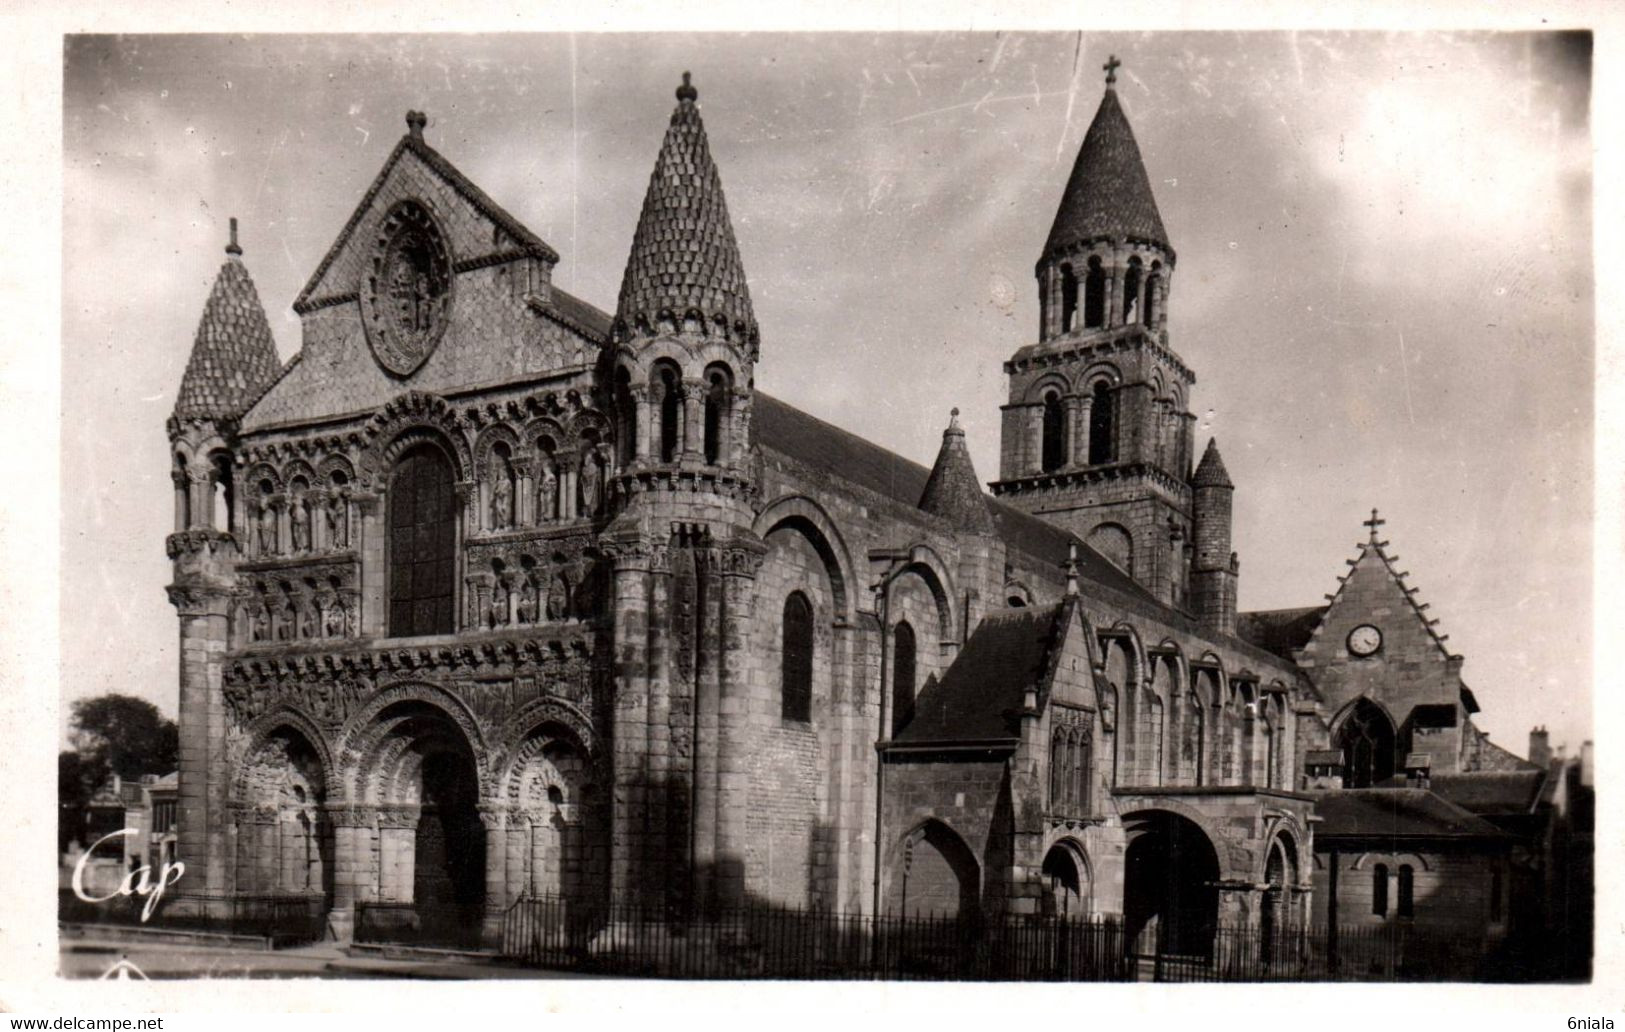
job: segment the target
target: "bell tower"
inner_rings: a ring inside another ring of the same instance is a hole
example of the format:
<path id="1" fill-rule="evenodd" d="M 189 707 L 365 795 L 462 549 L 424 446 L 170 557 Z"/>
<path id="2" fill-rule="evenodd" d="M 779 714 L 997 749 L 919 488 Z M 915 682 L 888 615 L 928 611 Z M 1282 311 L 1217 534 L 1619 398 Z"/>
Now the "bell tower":
<path id="1" fill-rule="evenodd" d="M 990 487 L 1004 501 L 1075 532 L 1168 605 L 1188 606 L 1193 494 L 1191 482 L 1194 419 L 1187 404 L 1195 376 L 1168 343 L 1167 308 L 1175 260 L 1135 138 L 1114 88 L 1119 61 L 1113 56 L 1106 64 L 1106 90 L 1082 144 L 1036 267 L 1039 299 L 1039 341 L 1021 348 L 1005 364 L 1010 393 L 1003 410 L 1000 476 Z"/>

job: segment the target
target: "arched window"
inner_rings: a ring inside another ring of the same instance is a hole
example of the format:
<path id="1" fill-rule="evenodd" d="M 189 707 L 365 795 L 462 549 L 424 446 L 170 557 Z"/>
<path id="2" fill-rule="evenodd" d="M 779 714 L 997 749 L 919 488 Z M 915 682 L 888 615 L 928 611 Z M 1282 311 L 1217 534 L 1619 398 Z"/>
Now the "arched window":
<path id="1" fill-rule="evenodd" d="M 813 635 L 814 625 L 812 605 L 802 592 L 793 592 L 786 599 L 783 612 L 781 671 L 781 715 L 784 720 L 810 723 L 813 667 Z"/>
<path id="2" fill-rule="evenodd" d="M 631 391 L 629 373 L 624 367 L 617 370 L 615 381 L 615 396 L 617 452 L 620 467 L 624 468 L 630 465 L 636 457 L 637 441 L 637 405 Z"/>
<path id="3" fill-rule="evenodd" d="M 1388 911 L 1388 882 L 1389 870 L 1385 864 L 1377 864 L 1373 870 L 1372 881 L 1372 913 L 1377 916 L 1386 916 Z"/>
<path id="4" fill-rule="evenodd" d="M 660 408 L 660 427 L 659 460 L 663 462 L 674 462 L 679 455 L 680 397 L 680 386 L 677 372 L 669 367 L 664 367 L 659 371 L 657 384 Z"/>
<path id="5" fill-rule="evenodd" d="M 389 636 L 402 637 L 453 633 L 456 504 L 452 466 L 443 452 L 430 444 L 420 444 L 406 451 L 395 463 L 388 489 Z"/>
<path id="6" fill-rule="evenodd" d="M 704 454 L 706 463 L 714 465 L 724 462 L 728 451 L 727 426 L 731 397 L 731 387 L 728 376 L 721 368 L 710 370 L 707 380 L 707 389 L 704 407 Z"/>
<path id="7" fill-rule="evenodd" d="M 1399 917 L 1409 918 L 1414 916 L 1414 868 L 1408 864 L 1404 864 L 1399 867 L 1398 876 L 1398 901 L 1397 912 Z"/>
<path id="8" fill-rule="evenodd" d="M 1115 393 L 1106 381 L 1100 380 L 1093 387 L 1090 418 L 1089 464 L 1096 465 L 1111 462 L 1115 452 Z"/>
<path id="9" fill-rule="evenodd" d="M 1078 282 L 1072 266 L 1068 264 L 1061 266 L 1061 333 L 1070 332 L 1076 324 L 1078 297 Z"/>
<path id="10" fill-rule="evenodd" d="M 1123 306 L 1123 324 L 1129 324 L 1137 321 L 1142 280 L 1142 262 L 1136 257 L 1130 259 L 1124 281 Z"/>
<path id="11" fill-rule="evenodd" d="M 1050 809 L 1052 813 L 1064 815 L 1068 812 L 1067 801 L 1069 782 L 1068 769 L 1071 759 L 1068 747 L 1068 736 L 1065 728 L 1058 727 L 1053 731 L 1050 758 Z"/>
<path id="12" fill-rule="evenodd" d="M 174 457 L 175 463 L 172 472 L 172 483 L 174 487 L 175 517 L 175 530 L 179 532 L 191 529 L 192 517 L 192 497 L 190 477 L 185 456 L 177 452 Z"/>
<path id="13" fill-rule="evenodd" d="M 1091 257 L 1088 262 L 1084 286 L 1084 328 L 1097 328 L 1105 325 L 1106 302 L 1106 274 L 1098 257 Z"/>
<path id="14" fill-rule="evenodd" d="M 892 733 L 894 737 L 912 719 L 915 701 L 917 670 L 917 650 L 915 633 L 908 621 L 901 621 L 895 627 L 893 637 L 893 656 Z"/>
<path id="15" fill-rule="evenodd" d="M 213 529 L 234 533 L 235 492 L 231 460 L 229 456 L 223 453 L 216 453 L 211 458 L 211 476 L 213 488 Z"/>
<path id="16" fill-rule="evenodd" d="M 1081 816 L 1091 812 L 1091 792 L 1090 788 L 1092 764 L 1091 740 L 1082 730 L 1075 733 L 1073 743 L 1073 756 L 1071 766 L 1071 796 L 1074 802 L 1075 812 Z"/>
<path id="17" fill-rule="evenodd" d="M 1065 419 L 1063 405 L 1058 391 L 1050 390 L 1044 393 L 1042 417 L 1041 467 L 1044 472 L 1056 471 L 1064 465 L 1066 456 L 1065 437 Z"/>
<path id="18" fill-rule="evenodd" d="M 1157 318 L 1160 314 L 1160 303 L 1159 294 L 1162 285 L 1163 279 L 1159 271 L 1160 267 L 1159 263 L 1153 263 L 1151 275 L 1146 279 L 1143 322 L 1155 330 Z"/>
<path id="19" fill-rule="evenodd" d="M 1394 775 L 1395 733 L 1392 725 L 1382 710 L 1368 700 L 1361 698 L 1347 719 L 1338 735 L 1337 746 L 1343 753 L 1344 767 L 1344 788 L 1366 788 L 1382 782 Z"/>

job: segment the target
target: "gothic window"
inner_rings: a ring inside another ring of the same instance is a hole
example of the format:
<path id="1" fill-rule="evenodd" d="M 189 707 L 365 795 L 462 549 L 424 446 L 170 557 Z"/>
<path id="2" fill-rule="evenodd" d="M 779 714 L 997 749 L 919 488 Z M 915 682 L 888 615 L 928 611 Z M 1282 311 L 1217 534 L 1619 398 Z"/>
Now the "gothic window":
<path id="1" fill-rule="evenodd" d="M 676 371 L 668 366 L 659 370 L 657 385 L 660 409 L 660 422 L 659 461 L 670 462 L 677 460 L 679 452 L 678 440 L 680 421 L 680 387 Z"/>
<path id="2" fill-rule="evenodd" d="M 404 453 L 395 464 L 388 488 L 389 609 L 388 632 L 392 638 L 452 633 L 456 506 L 453 471 L 445 454 L 430 444 L 420 444 Z"/>
<path id="3" fill-rule="evenodd" d="M 1064 464 L 1066 455 L 1065 438 L 1065 421 L 1063 405 L 1058 392 L 1050 389 L 1043 397 L 1041 455 L 1041 468 L 1045 473 L 1059 469 Z"/>
<path id="4" fill-rule="evenodd" d="M 1399 867 L 1398 876 L 1398 890 L 1397 913 L 1399 917 L 1409 918 L 1414 916 L 1414 868 L 1408 864 L 1403 864 Z"/>
<path id="5" fill-rule="evenodd" d="M 1089 461 L 1092 466 L 1111 462 L 1115 451 L 1114 442 L 1116 418 L 1115 409 L 1115 393 L 1105 380 L 1096 382 L 1092 392 L 1092 405 L 1090 415 Z"/>
<path id="6" fill-rule="evenodd" d="M 1088 263 L 1084 286 L 1084 327 L 1089 328 L 1097 328 L 1105 325 L 1106 301 L 1106 274 L 1098 257 L 1091 257 Z"/>
<path id="7" fill-rule="evenodd" d="M 1069 332 L 1075 327 L 1078 301 L 1078 281 L 1071 265 L 1063 265 L 1060 270 L 1061 280 L 1061 333 Z"/>
<path id="8" fill-rule="evenodd" d="M 1377 864 L 1373 870 L 1372 893 L 1372 913 L 1377 916 L 1387 917 L 1388 907 L 1388 880 L 1389 870 L 1385 864 Z"/>
<path id="9" fill-rule="evenodd" d="M 781 715 L 784 720 L 806 723 L 811 719 L 814 620 L 812 607 L 805 595 L 798 591 L 790 594 L 785 601 L 782 624 L 781 685 Z"/>
<path id="10" fill-rule="evenodd" d="M 1338 735 L 1337 746 L 1343 754 L 1346 789 L 1371 787 L 1391 777 L 1394 771 L 1395 733 L 1391 723 L 1382 711 L 1368 700 L 1362 698 L 1355 706 Z"/>
<path id="11" fill-rule="evenodd" d="M 619 465 L 624 468 L 630 465 L 636 457 L 637 439 L 637 407 L 630 388 L 630 374 L 624 367 L 617 371 L 615 381 L 615 408 L 617 420 L 616 429 Z"/>
<path id="12" fill-rule="evenodd" d="M 1138 258 L 1130 258 L 1124 281 L 1123 306 L 1123 323 L 1128 324 L 1137 321 L 1142 280 L 1142 264 Z"/>
<path id="13" fill-rule="evenodd" d="M 1092 753 L 1090 739 L 1080 730 L 1074 734 L 1071 770 L 1071 796 L 1074 802 L 1075 811 L 1079 814 L 1086 814 L 1090 812 L 1091 803 L 1090 794 L 1090 772 L 1092 768 Z"/>
<path id="14" fill-rule="evenodd" d="M 1276 743 L 1273 723 L 1267 703 L 1261 703 L 1261 712 L 1260 729 L 1264 740 L 1262 752 L 1264 767 L 1261 778 L 1258 783 L 1263 787 L 1268 788 L 1274 787 L 1274 775 L 1276 763 Z"/>
<path id="15" fill-rule="evenodd" d="M 893 635 L 893 663 L 892 732 L 893 738 L 912 719 L 915 700 L 917 673 L 917 650 L 915 633 L 908 621 L 901 621 L 896 625 Z"/>
<path id="16" fill-rule="evenodd" d="M 727 428 L 731 394 L 729 378 L 721 368 L 714 368 L 708 373 L 704 410 L 704 453 L 706 463 L 716 465 L 725 461 L 728 449 Z"/>
<path id="17" fill-rule="evenodd" d="M 1068 766 L 1069 762 L 1067 734 L 1065 728 L 1057 727 L 1053 732 L 1050 759 L 1050 809 L 1052 813 L 1062 814 L 1066 812 L 1066 800 L 1068 784 Z"/>

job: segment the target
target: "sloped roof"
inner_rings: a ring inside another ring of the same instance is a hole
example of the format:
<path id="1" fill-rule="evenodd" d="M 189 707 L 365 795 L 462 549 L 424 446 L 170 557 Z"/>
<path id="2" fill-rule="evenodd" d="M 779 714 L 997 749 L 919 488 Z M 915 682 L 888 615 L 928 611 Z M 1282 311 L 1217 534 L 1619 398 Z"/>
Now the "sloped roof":
<path id="1" fill-rule="evenodd" d="M 918 697 L 913 718 L 892 740 L 901 743 L 980 741 L 1013 737 L 1019 732 L 1014 714 L 1021 706 L 1026 687 L 1039 685 L 1047 671 L 1047 658 L 1061 628 L 1059 621 L 1064 602 L 1047 606 L 998 610 L 985 615 L 940 681 L 928 683 Z"/>
<path id="2" fill-rule="evenodd" d="M 1292 651 L 1299 649 L 1309 640 L 1328 607 L 1320 606 L 1275 610 L 1243 612 L 1237 615 L 1237 636 L 1277 656 L 1290 659 Z"/>
<path id="3" fill-rule="evenodd" d="M 923 495 L 931 474 L 922 466 L 759 391 L 754 400 L 754 427 L 758 443 L 812 468 L 914 508 Z M 995 531 L 1008 546 L 1040 562 L 1059 564 L 1065 560 L 1070 544 L 1078 544 L 1079 577 L 1160 606 L 1154 596 L 1077 537 L 1041 519 L 986 498 Z"/>
<path id="4" fill-rule="evenodd" d="M 1532 767 L 1526 770 L 1510 771 L 1493 771 L 1434 775 L 1429 779 L 1432 791 L 1473 814 L 1482 815 L 1522 814 L 1530 811 L 1539 798 L 1547 773 Z"/>
<path id="5" fill-rule="evenodd" d="M 1331 791 L 1318 798 L 1316 809 L 1322 820 L 1315 833 L 1318 840 L 1330 838 L 1467 840 L 1474 839 L 1500 839 L 1506 836 L 1491 824 L 1430 790 L 1406 788 L 1376 788 Z"/>
<path id="6" fill-rule="evenodd" d="M 407 151 L 411 151 L 475 208 L 513 240 L 517 249 L 550 263 L 556 263 L 560 257 L 553 248 L 499 205 L 448 160 L 425 141 L 421 133 L 423 116 L 409 111 L 407 118 L 409 130 L 397 144 L 330 248 L 292 305 L 296 312 L 303 312 L 326 273 L 371 207 L 374 199 L 386 182 L 393 167 Z"/>
<path id="7" fill-rule="evenodd" d="M 942 444 L 919 502 L 919 508 L 943 518 L 958 528 L 979 533 L 993 533 L 994 523 L 965 442 L 965 434 L 958 422 L 958 408 L 952 414 L 949 427 L 944 431 Z"/>
<path id="8" fill-rule="evenodd" d="M 698 92 L 685 79 L 651 177 L 623 277 L 615 320 L 631 327 L 640 317 L 653 324 L 662 310 L 680 317 L 690 309 L 699 311 L 708 323 L 719 318 L 754 340 L 757 329 L 747 283 L 716 166 L 712 159 L 696 100 Z"/>
<path id="9" fill-rule="evenodd" d="M 282 373 L 272 333 L 252 279 L 240 259 L 234 242 L 215 280 L 204 309 L 177 396 L 173 415 L 178 421 L 191 418 L 231 420 L 239 418 Z"/>
<path id="10" fill-rule="evenodd" d="M 1113 88 L 1108 86 L 1081 146 L 1045 246 L 1045 255 L 1083 241 L 1104 237 L 1118 239 L 1133 237 L 1170 247 L 1135 137 Z"/>
<path id="11" fill-rule="evenodd" d="M 1215 438 L 1210 438 L 1203 455 L 1193 476 L 1192 483 L 1194 487 L 1212 487 L 1233 488 L 1233 484 L 1225 467 Z"/>

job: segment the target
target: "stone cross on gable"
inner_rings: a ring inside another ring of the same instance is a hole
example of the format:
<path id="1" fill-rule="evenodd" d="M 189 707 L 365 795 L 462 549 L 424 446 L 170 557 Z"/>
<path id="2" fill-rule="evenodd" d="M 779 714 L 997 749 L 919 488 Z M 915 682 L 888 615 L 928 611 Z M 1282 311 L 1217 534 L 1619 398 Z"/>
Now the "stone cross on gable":
<path id="1" fill-rule="evenodd" d="M 1370 529 L 1370 537 L 1372 541 L 1375 541 L 1378 535 L 1378 528 L 1384 525 L 1386 521 L 1380 518 L 1377 509 L 1373 507 L 1371 518 L 1363 523 Z"/>
<path id="2" fill-rule="evenodd" d="M 1108 60 L 1102 67 L 1107 73 L 1106 84 L 1111 85 L 1116 82 L 1116 70 L 1122 63 L 1114 54 L 1109 56 Z"/>

